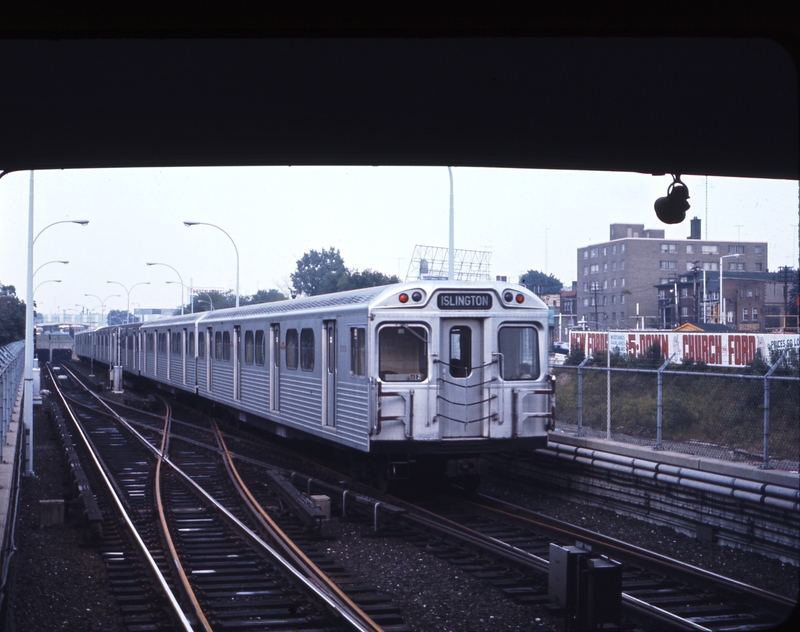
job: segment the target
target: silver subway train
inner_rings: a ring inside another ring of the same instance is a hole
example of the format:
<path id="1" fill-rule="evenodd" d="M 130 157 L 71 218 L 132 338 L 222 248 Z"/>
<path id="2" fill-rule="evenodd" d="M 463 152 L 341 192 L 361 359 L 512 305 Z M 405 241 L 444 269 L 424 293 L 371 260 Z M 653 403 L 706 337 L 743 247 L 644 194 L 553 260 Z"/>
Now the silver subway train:
<path id="1" fill-rule="evenodd" d="M 416 463 L 437 463 L 448 477 L 476 477 L 479 454 L 492 451 L 546 447 L 547 431 L 554 428 L 554 381 L 547 371 L 548 308 L 537 296 L 521 287 L 498 282 L 419 281 L 166 318 L 142 324 L 106 327 L 76 335 L 75 354 L 153 381 L 172 392 L 188 391 L 232 410 L 239 419 L 286 437 L 314 438 L 373 457 L 369 466 L 381 478 L 403 478 Z"/>

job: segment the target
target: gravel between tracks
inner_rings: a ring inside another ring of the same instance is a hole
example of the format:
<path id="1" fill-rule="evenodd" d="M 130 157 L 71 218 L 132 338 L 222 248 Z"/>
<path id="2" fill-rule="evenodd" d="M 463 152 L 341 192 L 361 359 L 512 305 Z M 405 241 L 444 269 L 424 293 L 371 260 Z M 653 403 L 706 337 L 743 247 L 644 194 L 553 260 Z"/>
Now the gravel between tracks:
<path id="1" fill-rule="evenodd" d="M 0 626 L 12 632 L 98 631 L 119 632 L 125 629 L 97 551 L 82 544 L 82 530 L 70 522 L 62 526 L 39 527 L 39 500 L 62 498 L 65 490 L 62 459 L 48 419 L 37 406 L 34 451 L 34 477 L 23 477 L 16 540 L 16 549 L 9 586 L 9 616 Z M 369 583 L 390 595 L 402 609 L 406 622 L 416 631 L 508 630 L 563 630 L 564 620 L 539 607 L 519 605 L 504 596 L 501 591 L 407 542 L 393 538 L 371 537 L 371 525 L 333 520 L 325 526 L 325 533 L 340 538 L 328 544 L 330 554 Z M 705 543 L 668 529 L 646 524 L 597 507 L 572 503 L 486 480 L 481 490 L 558 518 L 613 536 L 780 594 L 797 598 L 800 579 L 798 568 L 751 553 Z"/>

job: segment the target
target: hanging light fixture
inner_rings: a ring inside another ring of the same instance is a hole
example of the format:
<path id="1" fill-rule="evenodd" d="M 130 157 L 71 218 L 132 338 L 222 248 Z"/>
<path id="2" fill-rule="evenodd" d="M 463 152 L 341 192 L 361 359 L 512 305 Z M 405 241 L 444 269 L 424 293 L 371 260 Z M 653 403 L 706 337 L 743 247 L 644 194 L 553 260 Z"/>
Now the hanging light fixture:
<path id="1" fill-rule="evenodd" d="M 673 180 L 668 189 L 666 197 L 660 197 L 655 201 L 654 206 L 656 214 L 660 221 L 667 224 L 675 224 L 680 223 L 685 219 L 686 213 L 690 206 L 688 202 L 689 194 L 688 188 L 680 179 L 680 175 L 673 175 Z"/>

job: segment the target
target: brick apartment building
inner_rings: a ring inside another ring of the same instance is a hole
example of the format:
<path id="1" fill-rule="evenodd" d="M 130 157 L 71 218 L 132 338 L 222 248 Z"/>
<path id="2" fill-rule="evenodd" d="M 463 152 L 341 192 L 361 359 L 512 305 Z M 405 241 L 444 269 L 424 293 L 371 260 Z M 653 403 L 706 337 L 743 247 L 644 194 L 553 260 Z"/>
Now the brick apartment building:
<path id="1" fill-rule="evenodd" d="M 691 219 L 691 235 L 685 240 L 666 239 L 664 229 L 645 229 L 643 224 L 610 224 L 610 240 L 577 249 L 577 288 L 576 304 L 578 319 L 613 328 L 664 328 L 664 318 L 656 286 L 689 277 L 694 280 L 696 274 L 702 279 L 702 271 L 718 273 L 723 263 L 723 290 L 727 293 L 724 283 L 729 272 L 767 272 L 768 260 L 768 246 L 766 242 L 754 242 L 701 240 L 700 219 Z"/>

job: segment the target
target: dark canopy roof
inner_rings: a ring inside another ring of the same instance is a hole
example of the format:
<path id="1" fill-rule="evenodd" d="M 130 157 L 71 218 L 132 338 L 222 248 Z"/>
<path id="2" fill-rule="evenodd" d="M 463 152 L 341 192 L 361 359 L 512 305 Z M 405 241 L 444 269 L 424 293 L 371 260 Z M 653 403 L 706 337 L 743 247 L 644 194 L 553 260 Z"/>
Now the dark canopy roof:
<path id="1" fill-rule="evenodd" d="M 204 4 L 189 14 L 164 12 L 152 23 L 142 11 L 110 17 L 100 13 L 36 13 L 27 2 L 8 8 L 0 25 L 0 170 L 127 166 L 296 164 L 443 165 L 553 168 L 788 178 L 798 178 L 797 6 L 789 6 L 768 17 L 719 4 L 682 14 L 681 3 L 664 5 L 665 12 L 614 13 L 614 5 L 601 4 L 578 15 L 570 4 L 541 13 L 539 3 L 462 4 L 457 14 L 430 8 L 414 14 L 409 7 L 379 18 L 357 3 L 342 14 L 339 3 L 263 3 L 284 8 L 252 18 L 248 3 Z"/>

